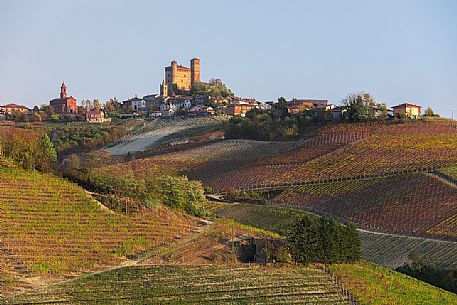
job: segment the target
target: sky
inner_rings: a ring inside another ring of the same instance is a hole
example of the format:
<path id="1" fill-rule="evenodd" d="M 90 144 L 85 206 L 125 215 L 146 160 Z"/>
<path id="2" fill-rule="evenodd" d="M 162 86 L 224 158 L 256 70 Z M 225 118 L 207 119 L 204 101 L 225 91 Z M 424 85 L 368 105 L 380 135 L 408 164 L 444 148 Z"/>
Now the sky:
<path id="1" fill-rule="evenodd" d="M 164 69 L 173 59 L 189 67 L 189 60 L 194 57 L 201 58 L 201 79 L 221 78 L 237 96 L 256 98 L 261 101 L 275 100 L 279 97 L 328 99 L 337 105 L 348 93 L 364 91 L 371 93 L 379 102 L 385 102 L 390 106 L 408 102 L 432 108 L 443 116 L 457 116 L 457 0 L 448 0 L 308 1 L 264 0 L 198 1 L 132 1 L 104 0 L 94 1 L 0 0 L 0 104 L 15 103 L 31 106 L 45 104 L 59 95 L 61 82 L 65 81 L 68 93 L 78 100 L 99 98 L 102 102 L 114 97 L 120 100 L 159 92 L 159 86 L 164 76 Z"/>

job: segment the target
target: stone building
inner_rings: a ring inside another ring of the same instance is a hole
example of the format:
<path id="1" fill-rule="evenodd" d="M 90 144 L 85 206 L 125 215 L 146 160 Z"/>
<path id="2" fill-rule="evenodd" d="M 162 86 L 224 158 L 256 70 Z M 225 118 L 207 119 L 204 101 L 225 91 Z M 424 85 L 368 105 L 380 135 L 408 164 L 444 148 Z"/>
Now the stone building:
<path id="1" fill-rule="evenodd" d="M 50 105 L 53 111 L 57 114 L 63 114 L 61 115 L 70 114 L 76 114 L 78 113 L 78 109 L 76 103 L 76 99 L 71 96 L 69 98 L 67 95 L 66 86 L 64 82 L 63 82 L 61 86 L 60 98 L 57 98 L 50 101 Z"/>
<path id="2" fill-rule="evenodd" d="M 399 117 L 404 116 L 412 118 L 417 118 L 420 116 L 421 112 L 421 106 L 413 104 L 407 103 L 403 103 L 403 104 L 395 106 L 392 107 L 394 116 Z"/>
<path id="3" fill-rule="evenodd" d="M 200 81 L 200 59 L 196 58 L 192 58 L 190 62 L 190 68 L 180 65 L 179 66 L 175 60 L 172 61 L 170 66 L 165 67 L 165 78 L 160 87 L 162 96 L 169 96 L 173 95 L 173 84 L 175 84 L 179 90 L 185 91 L 189 91 L 194 83 Z"/>
<path id="4" fill-rule="evenodd" d="M 28 114 L 29 110 L 26 106 L 14 104 L 8 104 L 6 105 L 0 106 L 0 114 L 8 115 L 12 115 L 15 113 L 19 113 Z"/>

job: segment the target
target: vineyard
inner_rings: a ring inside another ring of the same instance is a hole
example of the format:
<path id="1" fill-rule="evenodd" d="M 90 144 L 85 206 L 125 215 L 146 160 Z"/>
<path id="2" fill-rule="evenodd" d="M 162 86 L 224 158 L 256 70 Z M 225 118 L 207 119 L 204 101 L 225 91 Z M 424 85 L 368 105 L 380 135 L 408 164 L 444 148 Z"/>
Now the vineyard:
<path id="1" fill-rule="evenodd" d="M 438 172 L 443 174 L 455 180 L 457 180 L 457 166 L 451 166 L 449 167 L 441 168 L 437 170 Z"/>
<path id="2" fill-rule="evenodd" d="M 307 163 L 303 166 L 269 181 L 269 183 L 302 181 L 356 176 L 362 174 L 383 174 L 426 167 L 439 167 L 457 162 L 457 127 L 442 125 L 418 125 L 385 126 L 377 130 L 371 135 Z"/>
<path id="3" fill-rule="evenodd" d="M 359 229 L 359 234 L 362 244 L 363 257 L 368 261 L 388 267 L 395 268 L 400 266 L 407 262 L 409 254 L 414 251 L 428 264 L 437 267 L 447 269 L 457 269 L 457 242 L 443 241 L 414 237 L 386 234 L 373 233 Z M 280 234 L 283 234 L 288 226 L 298 219 L 304 217 L 317 217 L 307 212 L 295 209 L 249 204 L 227 204 L 221 206 L 215 211 L 217 215 L 235 220 L 241 223 Z"/>
<path id="4" fill-rule="evenodd" d="M 409 261 L 409 254 L 416 253 L 421 257 L 425 264 L 438 268 L 447 269 L 457 269 L 457 242 L 443 241 L 395 235 L 371 233 L 361 231 L 360 235 L 363 247 L 364 259 L 380 265 L 392 268 L 397 268 Z"/>
<path id="5" fill-rule="evenodd" d="M 402 171 L 413 171 L 426 168 L 437 168 L 451 165 L 457 162 L 457 127 L 445 121 L 434 122 L 397 125 L 356 125 L 352 126 L 344 124 L 325 128 L 316 135 L 306 140 L 301 147 L 284 152 L 247 166 L 242 166 L 223 173 L 216 172 L 203 177 L 202 181 L 216 190 L 232 190 L 237 188 L 257 186 L 263 184 L 271 185 L 356 177 L 361 176 L 375 176 L 388 175 Z"/>
<path id="6" fill-rule="evenodd" d="M 408 234 L 441 238 L 455 238 L 455 223 L 457 211 L 457 188 L 449 185 L 432 176 L 423 174 L 413 174 L 371 179 L 337 182 L 325 184 L 307 185 L 289 188 L 269 200 L 271 204 L 313 211 L 319 214 L 335 216 L 352 222 L 360 227 L 375 231 Z"/>
<path id="7" fill-rule="evenodd" d="M 58 275 L 73 272 L 79 272 L 119 263 L 127 256 L 131 256 L 173 240 L 178 236 L 195 229 L 196 222 L 193 218 L 170 211 L 162 207 L 140 213 L 130 217 L 120 215 L 103 208 L 86 194 L 84 190 L 65 180 L 51 175 L 12 169 L 0 169 L 0 197 L 1 247 L 7 255 L 25 264 L 29 270 L 35 274 L 48 275 Z"/>
<path id="8" fill-rule="evenodd" d="M 192 130 L 201 132 L 215 127 L 221 123 L 221 119 L 215 118 L 194 118 L 192 119 L 168 119 L 170 120 L 157 119 L 147 123 L 146 125 L 136 131 L 134 135 L 126 137 L 115 144 L 105 148 L 107 152 L 113 155 L 122 155 L 130 153 L 140 152 L 159 144 L 163 144 L 166 140 L 171 141 L 174 139 L 173 134 L 183 138 L 187 135 L 193 135 Z"/>
<path id="9" fill-rule="evenodd" d="M 24 293 L 4 300 L 4 304 L 39 304 L 55 302 L 62 304 L 137 304 L 181 304 L 185 303 L 212 304 L 277 304 L 281 303 L 320 304 L 348 304 L 348 300 L 343 294 L 341 290 L 322 270 L 312 268 L 296 267 L 261 267 L 257 265 L 247 266 L 221 266 L 209 265 L 191 266 L 143 265 L 122 268 L 90 276 L 44 289 Z"/>
<path id="10" fill-rule="evenodd" d="M 172 243 L 158 247 L 148 253 L 142 263 L 149 264 L 184 264 L 188 265 L 211 264 L 234 264 L 242 262 L 250 262 L 254 260 L 252 251 L 244 250 L 249 243 L 253 238 L 264 239 L 262 238 L 273 239 L 280 237 L 273 233 L 242 225 L 236 222 L 225 219 L 218 219 L 213 223 L 209 224 L 198 231 L 187 235 L 183 238 L 179 239 Z"/>
<path id="11" fill-rule="evenodd" d="M 457 304 L 457 299 L 456 295 L 413 278 L 386 268 L 363 261 L 355 264 L 348 264 L 330 265 L 329 268 L 339 279 L 344 286 L 363 304 L 381 304 L 385 305 L 396 304 L 403 304 L 407 305 L 424 304 L 430 305 L 441 304 Z"/>
<path id="12" fill-rule="evenodd" d="M 227 167 L 232 167 L 254 162 L 260 158 L 276 154 L 285 150 L 292 149 L 299 144 L 293 142 L 283 143 L 266 142 L 243 140 L 228 140 L 190 149 L 177 151 L 130 161 L 97 168 L 97 174 L 143 177 L 160 173 L 188 173 L 190 178 L 198 178 L 209 172 L 210 174 L 214 173 L 216 167 L 220 171 Z"/>

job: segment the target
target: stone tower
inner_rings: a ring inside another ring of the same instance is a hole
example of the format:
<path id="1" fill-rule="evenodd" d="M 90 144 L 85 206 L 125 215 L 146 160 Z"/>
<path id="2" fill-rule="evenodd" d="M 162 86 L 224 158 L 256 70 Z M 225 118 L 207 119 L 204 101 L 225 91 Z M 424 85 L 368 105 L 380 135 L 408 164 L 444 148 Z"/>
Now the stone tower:
<path id="1" fill-rule="evenodd" d="M 64 82 L 62 82 L 60 96 L 61 99 L 66 98 L 67 98 L 66 86 Z"/>
<path id="2" fill-rule="evenodd" d="M 190 62 L 191 66 L 191 84 L 192 86 L 195 82 L 199 82 L 200 80 L 200 59 L 196 58 L 192 58 Z"/>
<path id="3" fill-rule="evenodd" d="M 169 92 L 168 91 L 168 86 L 166 81 L 164 80 L 163 80 L 161 85 L 160 86 L 160 95 L 163 97 L 167 97 Z"/>

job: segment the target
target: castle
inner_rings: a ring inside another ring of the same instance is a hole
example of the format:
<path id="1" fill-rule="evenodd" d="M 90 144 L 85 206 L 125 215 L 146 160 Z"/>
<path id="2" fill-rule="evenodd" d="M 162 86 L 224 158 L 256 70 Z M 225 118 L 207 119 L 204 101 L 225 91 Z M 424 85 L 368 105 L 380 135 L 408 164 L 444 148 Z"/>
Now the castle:
<path id="1" fill-rule="evenodd" d="M 176 84 L 177 88 L 180 90 L 189 92 L 193 84 L 200 81 L 200 59 L 196 58 L 192 58 L 190 62 L 190 68 L 178 64 L 174 59 L 169 67 L 165 67 L 165 78 L 162 83 L 160 87 L 160 95 L 163 97 L 171 96 L 174 94 L 173 89 L 173 84 Z"/>

